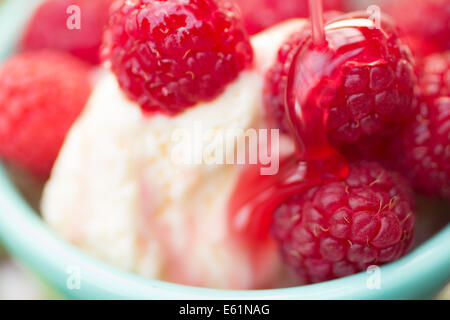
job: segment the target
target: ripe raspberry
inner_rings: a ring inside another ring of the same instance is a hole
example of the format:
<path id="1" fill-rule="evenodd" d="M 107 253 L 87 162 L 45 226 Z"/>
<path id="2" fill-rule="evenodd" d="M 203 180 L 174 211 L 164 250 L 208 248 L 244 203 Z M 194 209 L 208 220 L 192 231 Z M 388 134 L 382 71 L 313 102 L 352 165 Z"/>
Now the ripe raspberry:
<path id="1" fill-rule="evenodd" d="M 211 100 L 224 91 L 226 85 L 235 80 L 240 72 L 252 63 L 253 52 L 236 6 L 229 0 L 157 0 L 151 1 L 145 0 L 121 1 L 113 5 L 109 24 L 105 32 L 103 58 L 111 62 L 111 68 L 117 76 L 121 86 L 130 97 L 139 103 L 145 111 L 158 111 L 170 114 L 176 114 L 200 101 Z"/>
<path id="2" fill-rule="evenodd" d="M 308 0 L 236 0 L 241 10 L 247 30 L 250 34 L 254 34 L 285 20 L 293 18 L 302 18 L 307 17 L 309 13 L 308 6 Z M 326 0 L 322 2 L 324 10 L 335 10 L 344 11 L 344 7 L 345 1 L 341 0 Z"/>
<path id="3" fill-rule="evenodd" d="M 370 265 L 378 265 L 394 261 L 406 253 L 412 245 L 415 217 L 411 192 L 405 180 L 397 174 L 386 170 L 376 163 L 361 162 L 350 166 L 350 173 L 344 181 L 331 183 L 314 188 L 304 193 L 294 196 L 275 211 L 272 232 L 280 247 L 283 259 L 291 271 L 304 283 L 313 283 L 338 278 L 364 270 Z"/>
<path id="4" fill-rule="evenodd" d="M 89 63 L 96 64 L 100 63 L 99 52 L 104 27 L 107 22 L 108 18 L 109 7 L 114 0 L 47 0 L 39 6 L 30 21 L 23 37 L 21 45 L 22 49 L 26 51 L 30 50 L 49 49 L 63 51 L 71 54 Z M 80 29 L 69 29 L 67 25 L 69 19 L 73 13 L 67 9 L 74 4 L 80 8 Z"/>
<path id="5" fill-rule="evenodd" d="M 91 90 L 89 82 L 89 70 L 88 66 L 69 55 L 63 53 L 46 51 L 23 53 L 11 58 L 0 67 L 0 156 L 6 161 L 14 163 L 30 171 L 40 178 L 47 178 L 67 133 L 69 129 L 85 105 Z"/>
<path id="6" fill-rule="evenodd" d="M 324 81 L 329 81 L 323 86 L 324 90 L 331 86 L 337 90 L 332 96 L 328 97 L 331 101 L 328 107 L 328 135 L 332 143 L 336 146 L 355 143 L 363 137 L 375 135 L 388 136 L 393 134 L 410 114 L 412 102 L 414 97 L 413 89 L 415 78 L 413 67 L 414 63 L 408 48 L 402 43 L 397 35 L 395 28 L 388 20 L 383 19 L 382 30 L 358 27 L 338 28 L 328 27 L 327 32 L 327 40 L 333 45 L 337 62 L 329 62 L 339 65 L 339 72 L 325 80 L 320 78 L 320 87 Z M 300 34 L 292 36 L 280 49 L 277 61 L 271 69 L 267 72 L 264 93 L 265 108 L 270 122 L 276 122 L 273 126 L 287 131 L 287 121 L 284 116 L 285 110 L 284 102 L 287 84 L 288 74 L 296 50 L 305 46 L 311 41 L 309 30 L 305 29 Z M 343 52 L 347 52 L 359 48 L 361 53 L 350 59 L 343 59 Z M 351 32 L 359 32 L 362 38 L 356 43 Z M 346 16 L 346 20 L 352 17 Z"/>
<path id="7" fill-rule="evenodd" d="M 392 143 L 390 150 L 399 163 L 399 167 L 412 182 L 417 190 L 429 195 L 439 195 L 445 198 L 450 198 L 450 52 L 442 54 L 437 54 L 427 57 L 423 62 L 419 78 L 419 90 L 422 96 L 414 117 L 411 122 L 407 124 L 400 137 Z"/>
<path id="8" fill-rule="evenodd" d="M 448 39 L 450 32 L 450 2 L 447 0 L 417 0 L 412 4 L 410 0 L 395 1 L 387 1 L 384 10 L 392 16 L 396 21 L 398 25 L 405 33 L 408 38 L 409 43 L 414 54 L 424 56 L 436 52 L 440 52 L 450 50 L 450 42 Z"/>

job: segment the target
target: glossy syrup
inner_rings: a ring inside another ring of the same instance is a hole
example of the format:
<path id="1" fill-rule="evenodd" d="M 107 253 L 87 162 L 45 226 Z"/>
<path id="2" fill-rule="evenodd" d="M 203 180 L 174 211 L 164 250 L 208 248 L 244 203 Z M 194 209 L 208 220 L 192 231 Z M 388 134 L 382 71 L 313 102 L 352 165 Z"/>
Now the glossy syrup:
<path id="1" fill-rule="evenodd" d="M 372 63 L 383 63 L 383 53 L 376 44 L 380 30 L 373 29 L 370 20 L 362 18 L 355 18 L 336 23 L 327 30 L 326 37 L 312 34 L 298 51 L 291 68 L 286 96 L 286 111 L 290 125 L 291 134 L 296 143 L 296 153 L 280 162 L 280 172 L 273 176 L 261 176 L 258 167 L 248 167 L 243 173 L 229 203 L 229 222 L 231 230 L 240 238 L 252 245 L 256 246 L 269 239 L 273 211 L 292 196 L 329 182 L 343 180 L 349 171 L 347 162 L 328 141 L 327 128 L 328 110 L 331 102 L 335 99 L 342 85 L 342 71 L 346 64 L 354 65 Z M 312 18 L 312 25 L 317 24 L 316 18 Z M 313 29 L 316 33 L 320 28 Z"/>

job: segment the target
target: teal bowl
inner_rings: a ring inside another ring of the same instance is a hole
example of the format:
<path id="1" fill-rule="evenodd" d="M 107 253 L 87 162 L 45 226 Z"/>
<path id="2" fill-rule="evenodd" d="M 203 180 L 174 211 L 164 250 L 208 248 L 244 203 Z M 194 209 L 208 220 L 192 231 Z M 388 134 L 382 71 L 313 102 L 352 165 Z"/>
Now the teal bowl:
<path id="1" fill-rule="evenodd" d="M 362 273 L 340 279 L 312 285 L 281 289 L 250 291 L 241 291 L 206 289 L 186 286 L 155 280 L 147 279 L 112 267 L 85 254 L 56 236 L 45 224 L 21 196 L 9 179 L 4 169 L 0 165 L 0 239 L 10 252 L 66 297 L 76 299 L 420 299 L 433 297 L 450 279 L 450 225 L 425 243 L 400 260 L 382 267 L 371 273 Z M 0 1 L 0 59 L 4 59 L 15 48 L 16 40 L 38 0 Z"/>

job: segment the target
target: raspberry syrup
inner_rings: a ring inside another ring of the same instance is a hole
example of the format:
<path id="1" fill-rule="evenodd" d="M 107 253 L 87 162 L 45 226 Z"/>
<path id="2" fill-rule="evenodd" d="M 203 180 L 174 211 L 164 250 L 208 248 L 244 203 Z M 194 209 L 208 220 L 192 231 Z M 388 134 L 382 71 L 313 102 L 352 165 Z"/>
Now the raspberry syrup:
<path id="1" fill-rule="evenodd" d="M 347 176 L 348 170 L 347 162 L 328 142 L 326 126 L 327 122 L 327 105 L 335 95 L 338 85 L 338 81 L 331 81 L 330 75 L 337 76 L 334 72 L 335 66 L 340 62 L 329 48 L 324 32 L 321 1 L 310 0 L 312 29 L 309 41 L 300 48 L 291 67 L 285 105 L 291 133 L 296 143 L 296 153 L 289 157 L 280 161 L 280 169 L 277 175 L 271 176 L 262 176 L 258 166 L 251 166 L 244 170 L 229 202 L 229 224 L 232 231 L 240 238 L 245 240 L 251 245 L 257 246 L 270 239 L 269 233 L 272 222 L 272 214 L 276 208 L 293 195 L 304 192 L 312 188 L 331 181 L 341 180 Z"/>

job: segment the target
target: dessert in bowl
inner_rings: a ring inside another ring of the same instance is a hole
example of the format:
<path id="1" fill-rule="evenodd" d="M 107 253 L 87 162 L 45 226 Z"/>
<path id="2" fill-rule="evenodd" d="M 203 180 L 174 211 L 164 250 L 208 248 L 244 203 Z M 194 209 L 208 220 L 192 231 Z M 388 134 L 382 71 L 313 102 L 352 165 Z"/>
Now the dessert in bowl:
<path id="1" fill-rule="evenodd" d="M 334 279 L 398 259 L 410 249 L 413 236 L 415 210 L 409 184 L 392 171 L 381 166 L 377 153 L 371 161 L 356 159 L 340 146 L 359 142 L 359 137 L 391 137 L 412 110 L 414 77 L 411 73 L 412 63 L 400 40 L 387 31 L 367 33 L 373 22 L 365 17 L 327 18 L 326 33 L 337 55 L 330 71 L 319 78 L 333 79 L 333 85 L 304 82 L 311 88 L 291 89 L 295 93 L 312 92 L 332 104 L 329 109 L 349 106 L 350 117 L 323 124 L 321 113 L 295 112 L 280 116 L 292 125 L 279 133 L 279 141 L 270 146 L 271 159 L 280 159 L 277 174 L 261 175 L 263 164 L 248 166 L 222 162 L 207 165 L 202 151 L 222 149 L 219 160 L 234 152 L 249 130 L 277 128 L 276 117 L 267 97 L 279 95 L 270 84 L 292 88 L 291 66 L 277 73 L 279 66 L 292 65 L 283 59 L 283 47 L 293 34 L 304 32 L 298 37 L 307 39 L 293 47 L 314 48 L 308 21 L 299 19 L 287 21 L 250 38 L 245 33 L 231 3 L 218 4 L 213 1 L 193 1 L 184 6 L 179 1 L 131 2 L 118 1 L 114 5 L 104 38 L 103 55 L 105 69 L 95 71 L 92 91 L 81 113 L 70 127 L 44 190 L 41 205 L 43 218 L 57 234 L 94 256 L 117 267 L 152 278 L 185 285 L 224 289 L 269 289 Z M 318 285 L 286 289 L 237 292 L 191 288 L 109 272 L 110 268 L 98 269 L 89 259 L 76 262 L 78 256 L 69 249 L 47 266 L 51 270 L 65 265 L 57 277 L 69 266 L 80 266 L 91 294 L 105 285 L 105 280 L 114 278 L 109 297 L 122 295 L 115 280 L 134 283 L 129 287 L 143 286 L 129 297 L 159 297 L 207 296 L 224 297 L 314 297 L 321 289 L 323 294 L 348 286 L 341 297 L 353 290 L 365 297 L 380 295 L 366 287 L 364 274 Z M 192 139 L 194 159 L 201 159 L 201 163 L 180 163 L 174 160 L 173 148 L 186 145 L 173 137 L 185 133 Z M 419 255 L 442 249 L 443 233 L 405 258 L 420 263 Z M 343 105 L 339 94 L 327 92 L 340 100 L 332 101 L 320 89 L 346 87 Z M 173 25 L 161 30 L 158 12 L 173 13 Z M 349 134 L 347 128 L 361 119 L 363 134 Z M 180 29 L 178 16 L 182 12 L 189 17 L 187 25 Z M 353 39 L 351 54 L 340 60 L 346 44 Z M 196 124 L 209 134 L 195 136 Z M 449 262 L 444 254 L 435 264 L 442 266 Z M 360 95 L 366 95 L 364 101 L 373 99 L 373 105 L 362 104 Z M 449 275 L 444 272 L 437 277 L 444 284 Z M 300 115 L 313 116 L 303 126 Z M 17 57 L 16 66 L 32 58 Z M 79 73 L 83 67 L 77 67 L 66 79 Z M 238 132 L 229 139 L 223 134 L 229 131 Z M 60 250 L 65 244 L 58 243 L 50 247 Z M 400 261 L 381 270 L 393 270 Z M 338 142 L 328 143 L 330 137 L 339 137 Z M 50 53 L 42 54 L 41 60 L 49 59 Z M 306 60 L 299 55 L 297 67 Z M 210 31 L 222 27 L 222 33 Z M 361 70 L 352 70 L 356 62 Z M 258 148 L 270 148 L 260 142 Z M 53 130 L 67 130 L 54 125 Z"/>

